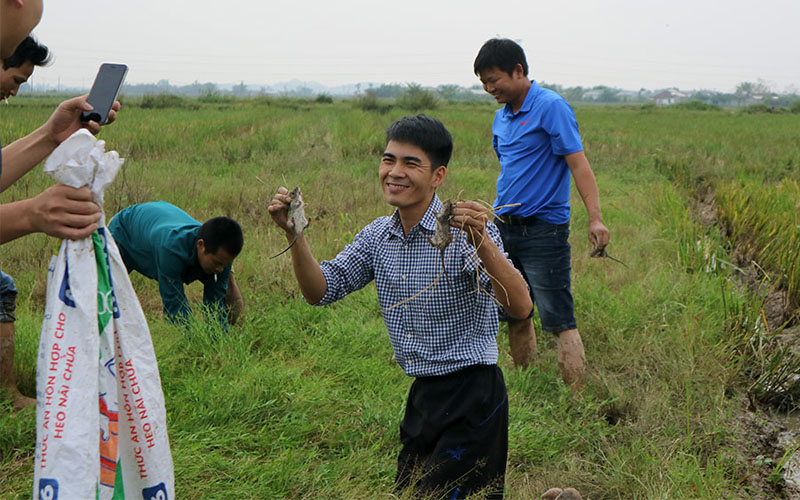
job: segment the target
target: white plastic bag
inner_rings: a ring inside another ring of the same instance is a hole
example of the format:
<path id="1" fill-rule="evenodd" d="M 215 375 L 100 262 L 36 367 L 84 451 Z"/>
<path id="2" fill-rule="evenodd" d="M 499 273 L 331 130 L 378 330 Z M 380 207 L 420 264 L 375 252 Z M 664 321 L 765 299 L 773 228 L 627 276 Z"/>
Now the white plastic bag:
<path id="1" fill-rule="evenodd" d="M 174 474 L 167 433 L 164 401 L 159 374 L 147 323 L 115 243 L 106 228 L 104 214 L 99 229 L 89 238 L 78 241 L 63 240 L 58 254 L 52 258 L 48 271 L 47 296 L 37 367 L 37 436 L 33 500 L 143 499 L 166 500 L 174 498 Z M 103 192 L 113 179 L 122 163 L 116 151 L 104 153 L 105 143 L 81 129 L 59 146 L 47 160 L 45 168 L 57 181 L 75 187 L 90 186 L 95 202 L 103 208 Z"/>

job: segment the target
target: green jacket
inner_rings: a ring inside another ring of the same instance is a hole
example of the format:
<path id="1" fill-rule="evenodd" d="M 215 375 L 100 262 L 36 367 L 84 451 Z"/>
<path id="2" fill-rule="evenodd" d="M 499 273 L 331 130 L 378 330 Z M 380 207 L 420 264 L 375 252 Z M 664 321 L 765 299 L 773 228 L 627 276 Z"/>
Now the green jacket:
<path id="1" fill-rule="evenodd" d="M 191 316 L 191 309 L 184 292 L 184 285 L 199 280 L 204 284 L 203 303 L 214 311 L 223 326 L 228 327 L 224 304 L 231 267 L 227 267 L 217 276 L 206 274 L 199 265 L 196 245 L 201 224 L 178 207 L 163 201 L 155 201 L 128 207 L 116 214 L 108 225 L 110 231 L 120 250 L 121 255 L 129 273 L 134 270 L 158 282 L 165 317 L 171 321 L 183 320 Z"/>

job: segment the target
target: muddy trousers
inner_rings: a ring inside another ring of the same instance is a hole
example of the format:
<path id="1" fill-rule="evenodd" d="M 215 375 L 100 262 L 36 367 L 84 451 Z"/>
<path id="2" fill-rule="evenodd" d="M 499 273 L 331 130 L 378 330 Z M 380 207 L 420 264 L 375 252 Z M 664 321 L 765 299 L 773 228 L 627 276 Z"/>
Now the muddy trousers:
<path id="1" fill-rule="evenodd" d="M 475 365 L 445 376 L 417 378 L 410 389 L 404 417 L 400 425 L 401 440 L 403 447 L 398 458 L 396 485 L 397 490 L 412 487 L 418 495 L 428 498 L 460 499 L 478 493 L 488 499 L 502 499 L 508 447 L 508 400 L 502 372 L 496 365 Z"/>

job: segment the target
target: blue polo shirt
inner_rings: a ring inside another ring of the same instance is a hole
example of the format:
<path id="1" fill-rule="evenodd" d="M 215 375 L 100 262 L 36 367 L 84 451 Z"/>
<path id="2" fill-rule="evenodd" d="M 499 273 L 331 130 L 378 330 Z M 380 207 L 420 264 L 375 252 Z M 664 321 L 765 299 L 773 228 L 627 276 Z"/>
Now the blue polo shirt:
<path id="1" fill-rule="evenodd" d="M 570 217 L 570 172 L 564 156 L 583 150 L 577 121 L 570 105 L 558 93 L 539 87 L 533 79 L 521 109 L 513 114 L 510 103 L 496 112 L 493 124 L 493 145 L 501 166 L 497 182 L 497 196 L 494 207 L 517 203 L 522 205 L 498 210 L 498 213 L 521 216 L 535 216 L 546 222 L 560 224 L 568 222 Z"/>

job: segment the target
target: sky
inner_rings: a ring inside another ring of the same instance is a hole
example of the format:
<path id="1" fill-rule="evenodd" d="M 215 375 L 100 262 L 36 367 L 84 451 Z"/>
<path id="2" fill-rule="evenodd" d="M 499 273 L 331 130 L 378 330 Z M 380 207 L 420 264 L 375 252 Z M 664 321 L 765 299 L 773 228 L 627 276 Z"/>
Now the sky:
<path id="1" fill-rule="evenodd" d="M 526 51 L 531 77 L 539 82 L 588 87 L 604 85 L 632 90 L 676 87 L 685 90 L 707 89 L 732 93 L 740 82 L 763 82 L 777 92 L 800 92 L 800 38 L 796 35 L 800 18 L 800 0 L 674 0 L 666 3 L 643 0 L 573 0 L 569 2 L 441 0 L 408 0 L 389 2 L 374 0 L 292 0 L 210 2 L 206 0 L 45 0 L 44 16 L 33 34 L 55 54 L 53 65 L 35 71 L 32 84 L 90 87 L 100 63 L 115 62 L 129 65 L 127 83 L 154 83 L 164 78 L 174 85 L 211 82 L 269 85 L 294 79 L 334 86 L 357 82 L 473 85 L 478 83 L 471 66 L 483 41 L 498 36 L 516 39 Z"/>

